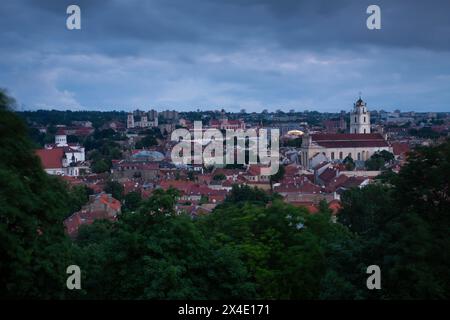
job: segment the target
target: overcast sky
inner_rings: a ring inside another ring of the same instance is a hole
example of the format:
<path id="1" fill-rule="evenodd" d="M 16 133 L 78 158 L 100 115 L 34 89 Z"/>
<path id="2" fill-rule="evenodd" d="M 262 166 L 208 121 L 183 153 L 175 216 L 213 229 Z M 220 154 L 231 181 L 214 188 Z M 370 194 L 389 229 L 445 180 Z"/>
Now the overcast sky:
<path id="1" fill-rule="evenodd" d="M 97 110 L 167 109 L 186 110 L 224 108 L 228 111 L 254 111 L 282 109 L 332 111 L 349 110 L 361 91 L 370 109 L 430 111 L 450 111 L 450 0 L 444 0 L 307 0 L 85 0 L 41 0 L 29 1 L 2 1 L 0 8 L 0 87 L 6 88 L 24 109 L 50 108 L 78 110 L 82 109 Z M 81 8 L 81 30 L 66 30 L 66 7 L 77 3 Z M 374 3 L 381 7 L 382 30 L 367 30 L 367 6 Z"/>

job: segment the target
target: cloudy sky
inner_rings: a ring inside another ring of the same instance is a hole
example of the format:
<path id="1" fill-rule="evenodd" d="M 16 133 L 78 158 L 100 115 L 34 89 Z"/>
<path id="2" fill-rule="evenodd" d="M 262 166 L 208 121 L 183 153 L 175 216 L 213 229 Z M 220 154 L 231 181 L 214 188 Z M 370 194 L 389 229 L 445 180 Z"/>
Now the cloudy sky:
<path id="1" fill-rule="evenodd" d="M 0 8 L 0 87 L 6 88 L 24 109 L 52 108 L 56 109 L 123 110 L 156 108 L 184 110 L 225 108 L 230 111 L 241 110 L 254 111 L 282 109 L 311 110 L 334 112 L 351 108 L 360 91 L 371 109 L 430 111 L 450 111 L 450 0 L 444 0 L 228 0 L 33 0 L 2 1 Z M 75 3 L 81 7 L 81 30 L 66 30 L 66 7 Z M 368 30 L 366 26 L 367 8 L 371 3 L 381 6 L 382 30 Z"/>

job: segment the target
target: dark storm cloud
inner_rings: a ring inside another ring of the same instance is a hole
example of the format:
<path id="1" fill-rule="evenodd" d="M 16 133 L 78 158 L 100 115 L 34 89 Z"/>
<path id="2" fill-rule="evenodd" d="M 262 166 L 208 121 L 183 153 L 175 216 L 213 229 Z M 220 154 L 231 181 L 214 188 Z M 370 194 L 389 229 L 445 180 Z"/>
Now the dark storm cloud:
<path id="1" fill-rule="evenodd" d="M 448 110 L 450 98 L 444 87 L 449 84 L 450 20 L 450 1 L 364 0 L 276 0 L 216 0 L 104 1 L 96 0 L 74 1 L 19 1 L 6 2 L 0 6 L 0 86 L 9 88 L 26 107 L 117 108 L 131 108 L 143 105 L 192 107 L 197 106 L 259 109 L 262 105 L 273 108 L 281 105 L 300 108 L 315 108 L 325 110 L 339 110 L 351 104 L 351 100 L 361 89 L 377 106 Z M 69 4 L 78 4 L 82 11 L 82 31 L 67 31 L 65 27 L 66 9 Z M 380 5 L 382 12 L 382 30 L 372 32 L 366 28 L 366 7 L 371 4 Z M 411 87 L 416 90 L 417 96 L 411 96 Z M 39 84 L 40 90 L 33 89 Z"/>
<path id="2" fill-rule="evenodd" d="M 366 18 L 365 10 L 374 0 L 340 0 L 336 1 L 324 0 L 204 0 L 176 1 L 172 0 L 150 1 L 137 0 L 127 1 L 75 1 L 83 10 L 85 37 L 79 37 L 79 41 L 117 40 L 115 42 L 135 40 L 149 41 L 145 45 L 162 42 L 180 42 L 208 44 L 214 45 L 223 44 L 245 45 L 245 41 L 268 41 L 288 47 L 350 47 L 363 44 L 414 47 L 421 47 L 431 50 L 450 49 L 448 37 L 450 30 L 450 0 L 421 1 L 401 0 L 376 1 L 383 10 L 383 29 L 375 34 L 364 27 Z M 60 40 L 64 40 L 65 30 L 59 27 L 65 20 L 64 12 L 68 5 L 75 2 L 66 0 L 22 1 L 18 0 L 1 6 L 2 16 L 1 22 L 2 32 L 11 32 L 19 36 L 26 34 L 31 42 L 35 39 L 44 40 L 52 35 L 61 35 Z"/>

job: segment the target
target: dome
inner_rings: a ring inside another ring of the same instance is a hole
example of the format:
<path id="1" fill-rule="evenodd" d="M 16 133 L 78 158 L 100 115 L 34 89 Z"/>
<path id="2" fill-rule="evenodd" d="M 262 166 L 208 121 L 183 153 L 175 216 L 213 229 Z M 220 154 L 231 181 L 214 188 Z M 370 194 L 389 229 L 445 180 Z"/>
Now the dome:
<path id="1" fill-rule="evenodd" d="M 304 134 L 304 132 L 299 130 L 291 130 L 286 133 L 289 135 L 291 135 L 300 136 Z"/>
<path id="2" fill-rule="evenodd" d="M 137 159 L 147 159 L 151 161 L 161 161 L 164 159 L 164 155 L 158 151 L 142 150 L 132 155 L 132 158 Z"/>
<path id="3" fill-rule="evenodd" d="M 355 106 L 356 107 L 365 106 L 366 104 L 362 99 L 360 96 L 359 99 L 356 101 Z"/>

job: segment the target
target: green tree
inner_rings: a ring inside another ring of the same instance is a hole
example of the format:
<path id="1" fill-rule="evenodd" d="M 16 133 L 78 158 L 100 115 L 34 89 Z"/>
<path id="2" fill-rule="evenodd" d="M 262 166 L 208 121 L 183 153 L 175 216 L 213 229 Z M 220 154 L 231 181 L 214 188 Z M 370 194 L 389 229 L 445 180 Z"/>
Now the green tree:
<path id="1" fill-rule="evenodd" d="M 0 272 L 0 298 L 29 298 L 38 299 L 63 298 L 66 294 L 65 283 L 67 266 L 73 263 L 69 242 L 64 233 L 63 218 L 69 211 L 68 204 L 69 196 L 63 184 L 57 178 L 48 176 L 42 169 L 39 158 L 35 155 L 25 125 L 19 117 L 11 111 L 12 101 L 4 92 L 0 90 Z"/>
<path id="2" fill-rule="evenodd" d="M 187 176 L 190 181 L 195 181 L 197 178 L 194 171 L 188 171 Z"/>
<path id="3" fill-rule="evenodd" d="M 213 180 L 216 181 L 221 181 L 226 180 L 226 176 L 222 173 L 214 175 Z"/>
<path id="4" fill-rule="evenodd" d="M 372 155 L 370 159 L 368 159 L 365 163 L 365 165 L 368 170 L 380 170 L 385 168 L 386 164 L 394 159 L 394 155 L 386 150 L 382 150 L 381 152 L 376 152 Z"/>
<path id="5" fill-rule="evenodd" d="M 124 196 L 124 189 L 123 185 L 116 181 L 110 180 L 105 184 L 104 191 L 107 193 L 112 195 L 112 197 L 118 200 L 122 200 Z"/>
<path id="6" fill-rule="evenodd" d="M 385 164 L 384 160 L 380 157 L 371 157 L 370 159 L 366 160 L 365 165 L 368 171 L 376 171 L 380 170 L 384 168 Z"/>
<path id="7" fill-rule="evenodd" d="M 351 171 L 353 171 L 355 168 L 355 164 L 353 159 L 351 158 L 353 157 L 347 156 L 344 160 L 343 162 L 345 166 L 346 170 Z"/>
<path id="8" fill-rule="evenodd" d="M 227 196 L 224 202 L 224 205 L 242 203 L 240 204 L 247 203 L 266 204 L 272 199 L 267 193 L 262 190 L 255 187 L 251 187 L 246 185 L 240 185 L 234 184 L 230 192 Z"/>
<path id="9" fill-rule="evenodd" d="M 326 213 L 313 216 L 309 214 L 306 208 L 296 208 L 277 200 L 269 207 L 261 204 L 231 204 L 225 207 L 220 207 L 211 214 L 198 221 L 207 233 L 219 247 L 232 248 L 237 251 L 250 273 L 252 281 L 255 283 L 257 292 L 255 298 L 276 299 L 313 299 L 318 297 L 320 292 L 322 273 L 326 271 L 325 260 L 325 248 L 322 244 L 321 236 L 332 226 L 330 216 Z"/>
<path id="10" fill-rule="evenodd" d="M 92 172 L 97 173 L 102 173 L 107 172 L 109 171 L 111 167 L 109 163 L 105 160 L 103 159 L 99 159 L 101 160 L 95 161 L 93 162 L 91 168 Z"/>
<path id="11" fill-rule="evenodd" d="M 219 248 L 212 245 L 190 217 L 183 215 L 174 215 L 173 207 L 178 193 L 174 190 L 155 190 L 152 196 L 135 212 L 124 213 L 114 225 L 109 222 L 97 222 L 80 230 L 80 235 L 77 241 L 83 255 L 81 268 L 85 270 L 83 284 L 86 298 L 139 299 L 224 299 L 249 298 L 254 295 L 254 286 L 249 282 L 246 269 L 234 250 L 229 247 Z"/>
<path id="12" fill-rule="evenodd" d="M 146 135 L 144 138 L 137 142 L 136 141 L 135 148 L 138 149 L 147 148 L 158 145 L 158 143 L 155 136 L 153 135 Z"/>
<path id="13" fill-rule="evenodd" d="M 128 193 L 127 193 L 124 198 L 124 207 L 125 209 L 130 211 L 134 211 L 139 208 L 140 205 L 142 200 L 141 194 L 139 192 L 135 192 L 133 191 Z"/>
<path id="14" fill-rule="evenodd" d="M 395 159 L 394 154 L 391 153 L 391 152 L 384 150 L 383 150 L 378 153 L 375 154 L 379 154 L 379 156 L 383 158 L 385 162 L 389 162 Z"/>
<path id="15" fill-rule="evenodd" d="M 450 158 L 450 142 L 433 147 L 419 148 L 410 154 L 409 161 L 400 171 L 398 175 L 390 177 L 387 185 L 371 185 L 361 189 L 353 189 L 343 194 L 343 208 L 338 219 L 358 235 L 361 248 L 358 252 L 362 269 L 373 264 L 379 265 L 383 273 L 383 290 L 379 292 L 364 293 L 363 297 L 368 298 L 403 299 L 445 299 L 449 297 L 449 271 L 450 261 L 448 233 L 450 226 L 448 213 L 449 203 L 448 179 Z"/>
<path id="16" fill-rule="evenodd" d="M 199 200 L 199 205 L 201 205 L 205 204 L 209 202 L 209 197 L 205 195 L 202 195 L 200 201 Z"/>
<path id="17" fill-rule="evenodd" d="M 93 190 L 84 185 L 77 185 L 79 186 L 74 186 L 70 189 L 67 185 L 66 187 L 69 191 L 70 202 L 70 209 L 71 209 L 69 214 L 71 214 L 81 209 L 81 207 L 87 203 L 89 199 L 89 195 L 91 195 L 94 193 Z"/>
<path id="18" fill-rule="evenodd" d="M 285 167 L 282 165 L 280 165 L 278 170 L 274 175 L 270 176 L 270 180 L 271 184 L 278 182 L 279 182 L 284 178 L 285 172 Z"/>

